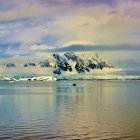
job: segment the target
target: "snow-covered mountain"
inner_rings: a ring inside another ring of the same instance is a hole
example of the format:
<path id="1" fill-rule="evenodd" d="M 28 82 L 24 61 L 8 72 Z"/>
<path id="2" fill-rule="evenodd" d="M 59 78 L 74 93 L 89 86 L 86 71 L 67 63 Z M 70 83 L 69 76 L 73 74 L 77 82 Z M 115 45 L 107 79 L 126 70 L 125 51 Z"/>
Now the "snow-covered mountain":
<path id="1" fill-rule="evenodd" d="M 22 72 L 21 68 L 36 68 L 36 69 L 41 68 L 54 68 L 53 71 L 54 74 L 59 74 L 57 75 L 64 73 L 68 71 L 72 73 L 75 72 L 79 73 L 83 73 L 90 72 L 92 70 L 98 69 L 102 70 L 104 68 L 113 68 L 113 66 L 108 64 L 100 58 L 99 57 L 97 54 L 96 57 L 90 57 L 84 56 L 86 57 L 75 55 L 77 54 L 71 53 L 64 53 L 64 55 L 55 54 L 51 55 L 54 57 L 49 58 L 39 62 L 27 62 L 22 64 L 20 63 L 12 62 L 8 62 L 2 65 L 5 68 L 11 69 L 9 68 L 15 69 L 13 68 L 18 69 Z M 27 69 L 25 69 L 26 72 Z"/>
<path id="2" fill-rule="evenodd" d="M 112 80 L 134 79 L 138 80 L 140 78 L 137 76 L 127 76 L 124 71 L 120 68 L 116 68 L 112 65 L 108 64 L 97 55 L 97 53 L 95 57 L 86 56 L 82 57 L 77 55 L 73 53 L 66 53 L 63 55 L 55 54 L 51 55 L 55 57 L 48 58 L 44 60 L 41 60 L 37 62 L 31 62 L 33 61 L 21 63 L 12 62 L 8 62 L 0 65 L 0 73 L 1 75 L 0 80 L 4 80 L 25 81 L 39 81 L 58 80 L 65 80 L 86 79 L 107 79 L 105 80 L 114 79 Z"/>

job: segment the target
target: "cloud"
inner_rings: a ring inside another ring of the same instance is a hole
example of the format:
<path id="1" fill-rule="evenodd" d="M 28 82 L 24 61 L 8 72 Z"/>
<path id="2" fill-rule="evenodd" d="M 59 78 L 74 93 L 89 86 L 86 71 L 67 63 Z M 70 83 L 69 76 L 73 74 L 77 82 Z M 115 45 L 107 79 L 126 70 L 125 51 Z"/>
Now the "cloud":
<path id="1" fill-rule="evenodd" d="M 41 26 L 34 26 L 29 28 L 27 27 L 23 27 L 23 29 L 18 29 L 15 33 L 11 39 L 11 41 L 15 42 L 19 42 L 25 44 L 30 44 L 39 43 L 41 42 L 43 37 L 47 35 L 48 31 L 47 32 L 47 27 Z"/>
<path id="2" fill-rule="evenodd" d="M 97 6 L 93 8 L 84 9 L 80 8 L 75 13 L 74 15 L 65 16 L 57 21 L 56 26 L 57 27 L 62 30 L 61 34 L 63 33 L 64 35 L 63 40 L 61 37 L 61 45 L 65 42 L 70 42 L 74 40 L 89 40 L 99 44 L 136 44 L 134 45 L 140 44 L 140 42 L 138 41 L 132 41 L 134 37 L 128 37 L 130 33 L 134 32 L 139 30 L 140 19 L 138 17 L 137 19 L 131 16 L 129 16 L 125 14 L 125 10 L 128 5 L 120 4 L 121 5 L 113 9 L 110 7 L 105 5 L 99 6 Z M 112 14 L 112 11 L 116 11 L 114 12 Z M 131 41 L 130 42 L 130 38 L 131 38 Z M 60 37 L 60 32 L 59 35 Z"/>
<path id="3" fill-rule="evenodd" d="M 21 4 L 16 7 L 12 9 L 7 9 L 5 12 L 5 10 L 1 12 L 0 13 L 0 21 L 12 21 L 21 19 L 32 18 L 42 16 L 46 14 L 47 12 L 47 7 L 42 6 L 44 5 L 35 4 L 31 5 L 33 4 L 23 3 L 21 6 Z"/>
<path id="4" fill-rule="evenodd" d="M 8 0 L 8 2 L 6 1 L 0 0 L 0 11 L 4 11 L 8 9 L 12 9 L 16 7 L 16 1 L 14 0 Z"/>
<path id="5" fill-rule="evenodd" d="M 115 0 L 85 0 L 87 1 L 81 0 L 46 0 L 30 0 L 26 1 L 10 0 L 8 2 L 0 0 L 1 4 L 0 9 L 1 10 L 0 15 L 0 22 L 5 22 L 16 21 L 24 19 L 25 20 L 30 18 L 34 18 L 52 16 L 62 16 L 67 14 L 68 15 L 79 10 L 79 8 L 82 8 L 86 6 L 94 7 L 102 5 L 112 6 L 116 4 L 118 2 Z M 85 7 L 84 9 L 86 9 Z"/>
<path id="6" fill-rule="evenodd" d="M 74 44 L 73 42 L 73 45 L 72 42 L 68 43 L 64 46 L 66 47 L 61 47 L 56 50 L 57 49 L 53 50 L 53 49 L 49 51 L 68 52 L 66 51 L 74 52 L 78 51 L 76 52 L 82 51 L 80 52 L 87 51 L 98 51 L 96 50 L 101 51 L 140 51 L 140 45 L 138 46 L 134 46 L 123 44 L 125 45 L 106 45 L 90 44 Z"/>
<path id="7" fill-rule="evenodd" d="M 77 5 L 75 6 L 81 5 L 79 6 L 83 5 L 87 5 L 91 6 L 102 5 L 104 4 L 105 5 L 113 6 L 117 4 L 117 0 L 50 0 L 44 1 L 46 0 L 40 0 L 40 2 L 44 4 L 54 5 L 58 4 L 56 5 L 65 5 L 66 6 L 68 4 L 73 6 Z"/>
<path id="8" fill-rule="evenodd" d="M 104 5 L 115 6 L 117 4 L 117 0 L 85 0 L 87 1 L 83 0 L 73 0 L 73 3 L 81 4 L 93 6 L 100 5 Z"/>
<path id="9" fill-rule="evenodd" d="M 49 69 L 37 67 L 34 68 L 30 67 L 26 68 L 22 67 L 18 67 L 11 69 L 13 68 L 10 69 L 2 67 L 0 67 L 0 73 L 4 75 L 8 74 L 9 75 L 16 75 L 20 74 L 18 75 L 27 74 L 31 74 L 44 75 L 49 74 L 47 75 L 53 74 L 53 68 L 49 68 Z"/>
<path id="10" fill-rule="evenodd" d="M 62 45 L 62 47 L 68 47 L 74 45 L 87 45 L 88 46 L 96 44 L 95 43 L 91 41 L 77 40 L 69 42 L 68 42 Z"/>
<path id="11" fill-rule="evenodd" d="M 86 2 L 82 0 L 79 1 L 71 0 L 66 1 L 62 0 L 58 0 L 46 1 L 42 0 L 36 1 L 29 0 L 29 2 L 25 2 L 21 3 L 16 1 L 16 8 L 7 10 L 0 13 L 0 21 L 6 21 L 10 22 L 12 26 L 8 30 L 11 35 L 10 40 L 14 42 L 18 42 L 28 44 L 43 43 L 44 39 L 47 36 L 51 35 L 52 38 L 57 38 L 57 42 L 53 39 L 55 43 L 50 45 L 62 46 L 65 43 L 70 42 L 74 40 L 89 40 L 99 44 L 122 44 L 128 43 L 129 39 L 134 37 L 128 37 L 129 33 L 137 31 L 140 23 L 140 19 L 134 18 L 132 11 L 137 9 L 136 13 L 138 14 L 139 4 L 134 4 L 137 2 L 130 3 L 126 1 L 125 2 L 114 0 L 113 1 L 109 0 L 87 0 Z M 82 6 L 87 3 L 91 6 L 89 8 Z M 138 44 L 140 42 L 136 41 L 130 41 L 129 43 L 133 42 Z M 22 24 L 19 28 L 16 23 L 20 23 Z M 18 28 L 12 29 L 15 24 Z M 108 5 L 113 5 L 114 2 L 114 8 Z M 1 36 L 6 33 L 2 32 Z M 12 23 L 14 19 L 16 22 Z M 60 3 L 57 6 L 56 3 Z M 74 3 L 80 3 L 77 5 Z"/>
<path id="12" fill-rule="evenodd" d="M 43 51 L 48 50 L 52 48 L 53 48 L 53 46 L 49 46 L 45 44 L 38 45 L 36 44 L 34 45 L 33 45 L 29 48 L 33 51 L 40 51 L 38 50 Z"/>
<path id="13" fill-rule="evenodd" d="M 2 42 L 1 40 L 0 45 L 0 49 L 1 47 L 0 51 L 2 52 L 4 50 L 9 49 L 7 48 L 12 49 L 14 50 L 15 49 L 16 50 L 20 45 L 20 43 L 14 43 Z"/>

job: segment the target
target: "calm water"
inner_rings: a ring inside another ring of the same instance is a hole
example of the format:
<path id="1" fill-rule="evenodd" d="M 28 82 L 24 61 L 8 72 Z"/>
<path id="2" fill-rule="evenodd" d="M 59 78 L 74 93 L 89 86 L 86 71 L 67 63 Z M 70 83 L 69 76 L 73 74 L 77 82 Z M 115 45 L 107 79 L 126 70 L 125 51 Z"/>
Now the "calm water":
<path id="1" fill-rule="evenodd" d="M 0 139 L 12 140 L 41 140 L 45 139 L 60 140 L 89 140 L 87 139 L 96 140 L 107 139 L 116 140 L 121 139 L 128 140 L 140 140 L 140 81 L 130 81 L 73 81 L 78 85 L 75 87 L 70 86 L 71 81 L 58 81 L 56 82 L 15 82 L 11 83 L 7 82 L 0 82 Z"/>

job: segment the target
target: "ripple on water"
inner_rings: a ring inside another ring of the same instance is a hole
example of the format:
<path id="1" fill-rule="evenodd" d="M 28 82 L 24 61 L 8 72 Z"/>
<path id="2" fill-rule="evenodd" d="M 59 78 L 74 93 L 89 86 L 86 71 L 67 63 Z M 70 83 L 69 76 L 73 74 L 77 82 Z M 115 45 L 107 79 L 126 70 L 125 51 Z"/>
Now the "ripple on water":
<path id="1" fill-rule="evenodd" d="M 140 112 L 139 108 L 140 104 L 139 100 L 140 98 L 140 93 L 139 95 L 140 88 L 139 83 L 132 84 L 130 81 L 128 86 L 128 83 L 123 82 L 117 83 L 110 81 L 78 81 L 77 86 L 75 87 L 64 87 L 60 86 L 64 83 L 57 83 L 57 87 L 55 82 L 50 85 L 52 90 L 47 91 L 47 88 L 41 88 L 39 93 L 39 86 L 42 87 L 41 82 L 38 83 L 36 88 L 32 87 L 24 93 L 25 90 L 19 88 L 11 90 L 4 89 L 0 90 L 0 105 L 0 139 L 5 140 L 44 140 L 48 139 L 57 140 L 79 140 L 102 140 L 140 140 Z M 23 84 L 18 83 L 21 88 Z M 82 87 L 78 86 L 78 85 L 82 84 Z M 42 84 L 45 86 L 46 82 Z"/>

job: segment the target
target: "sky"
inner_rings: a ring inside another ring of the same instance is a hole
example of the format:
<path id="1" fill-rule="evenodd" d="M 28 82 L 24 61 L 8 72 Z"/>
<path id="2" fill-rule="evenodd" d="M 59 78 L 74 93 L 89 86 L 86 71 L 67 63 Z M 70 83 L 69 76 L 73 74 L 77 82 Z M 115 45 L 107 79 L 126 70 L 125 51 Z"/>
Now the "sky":
<path id="1" fill-rule="evenodd" d="M 21 59 L 31 60 L 32 59 L 40 58 L 44 59 L 47 55 L 47 54 L 56 52 L 61 53 L 68 51 L 79 53 L 87 53 L 87 55 L 92 52 L 98 51 L 102 58 L 106 60 L 116 67 L 119 67 L 125 70 L 130 71 L 136 73 L 140 73 L 140 54 L 139 56 L 140 48 L 140 0 L 26 0 L 22 1 L 16 0 L 0 0 L 0 62 L 7 60 L 9 61 L 13 59 L 18 61 Z"/>

